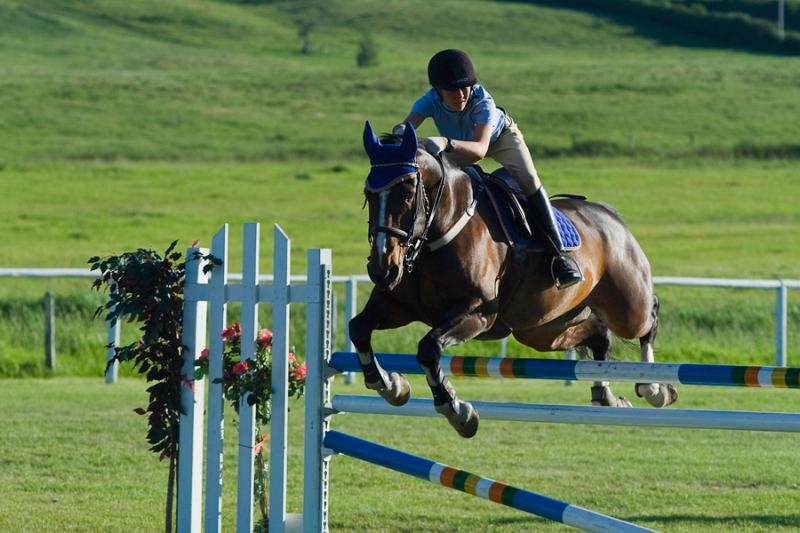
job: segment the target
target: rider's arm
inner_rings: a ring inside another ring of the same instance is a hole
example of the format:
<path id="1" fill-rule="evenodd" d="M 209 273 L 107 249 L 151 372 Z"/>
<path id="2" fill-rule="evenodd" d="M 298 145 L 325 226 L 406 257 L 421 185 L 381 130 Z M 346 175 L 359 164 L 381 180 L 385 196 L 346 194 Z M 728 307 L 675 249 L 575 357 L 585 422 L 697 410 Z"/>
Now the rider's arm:
<path id="1" fill-rule="evenodd" d="M 476 162 L 484 158 L 490 144 L 492 129 L 492 125 L 488 124 L 480 124 L 475 127 L 473 140 L 452 140 L 452 152 L 471 162 Z"/>
<path id="2" fill-rule="evenodd" d="M 393 127 L 393 133 L 401 135 L 406 123 L 409 122 L 411 123 L 415 130 L 418 129 L 426 117 L 421 114 L 415 112 L 411 112 L 402 122 Z"/>

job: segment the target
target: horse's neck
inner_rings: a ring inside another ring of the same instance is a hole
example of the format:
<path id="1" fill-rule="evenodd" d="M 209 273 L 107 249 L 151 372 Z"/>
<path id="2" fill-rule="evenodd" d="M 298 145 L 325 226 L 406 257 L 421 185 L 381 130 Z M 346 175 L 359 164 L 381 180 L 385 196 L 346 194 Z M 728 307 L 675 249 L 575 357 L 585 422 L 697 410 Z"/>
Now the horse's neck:
<path id="1" fill-rule="evenodd" d="M 426 165 L 432 178 L 426 186 L 430 201 L 434 203 L 436 195 L 440 176 L 444 167 L 444 189 L 435 215 L 432 229 L 434 233 L 441 235 L 448 231 L 457 220 L 466 210 L 472 200 L 472 189 L 469 176 L 461 169 L 450 167 L 449 165 L 441 166 L 431 157 L 431 161 Z"/>

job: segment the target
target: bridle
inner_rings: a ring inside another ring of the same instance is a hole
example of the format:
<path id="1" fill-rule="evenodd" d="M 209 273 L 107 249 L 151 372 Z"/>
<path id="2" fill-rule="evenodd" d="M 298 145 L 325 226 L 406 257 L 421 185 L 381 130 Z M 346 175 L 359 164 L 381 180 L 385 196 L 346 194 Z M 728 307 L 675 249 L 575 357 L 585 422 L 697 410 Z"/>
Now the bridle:
<path id="1" fill-rule="evenodd" d="M 398 162 L 373 164 L 372 168 L 396 166 L 410 166 L 417 169 L 416 173 L 410 174 L 411 178 L 404 178 L 393 183 L 382 192 L 387 192 L 400 183 L 409 179 L 415 179 L 414 203 L 412 207 L 414 211 L 414 216 L 410 227 L 407 231 L 396 227 L 381 225 L 373 227 L 369 233 L 370 243 L 381 233 L 394 236 L 399 240 L 400 246 L 407 247 L 404 256 L 404 267 L 407 272 L 413 272 L 414 264 L 423 247 L 428 241 L 428 233 L 433 224 L 436 213 L 443 194 L 445 183 L 445 167 L 441 158 L 438 154 L 435 158 L 440 165 L 441 175 L 433 201 L 428 212 L 426 208 L 429 203 L 419 169 L 419 165 L 415 162 Z"/>

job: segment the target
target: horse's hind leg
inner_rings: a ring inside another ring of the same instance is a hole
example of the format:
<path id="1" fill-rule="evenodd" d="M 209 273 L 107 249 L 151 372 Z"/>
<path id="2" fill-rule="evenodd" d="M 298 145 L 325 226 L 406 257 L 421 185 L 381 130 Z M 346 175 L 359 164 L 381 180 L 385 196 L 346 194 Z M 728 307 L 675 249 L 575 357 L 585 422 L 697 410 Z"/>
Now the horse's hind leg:
<path id="1" fill-rule="evenodd" d="M 611 334 L 607 327 L 598 320 L 592 319 L 592 327 L 591 334 L 582 344 L 578 349 L 579 354 L 584 357 L 588 355 L 586 351 L 591 350 L 594 360 L 603 361 L 610 359 L 610 353 L 612 342 Z M 614 395 L 610 387 L 610 383 L 606 381 L 594 381 L 591 390 L 591 405 L 617 407 L 632 407 L 630 401 L 623 397 L 618 397 Z"/>
<path id="2" fill-rule="evenodd" d="M 568 320 L 559 319 L 543 326 L 524 331 L 515 331 L 514 336 L 521 342 L 539 351 L 562 351 L 575 349 L 582 358 L 588 358 L 590 349 L 595 360 L 608 360 L 611 346 L 611 335 L 605 324 L 592 315 L 590 310 L 587 308 Z M 617 407 L 631 407 L 630 402 L 624 398 L 614 396 L 608 382 L 594 382 L 592 389 L 592 404 Z"/>
<path id="3" fill-rule="evenodd" d="M 350 337 L 357 350 L 359 363 L 363 371 L 365 386 L 369 389 L 375 390 L 390 404 L 396 406 L 404 405 L 410 397 L 410 384 L 402 374 L 394 372 L 390 374 L 383 369 L 374 354 L 371 344 L 371 335 L 374 330 L 395 328 L 407 324 L 411 320 L 405 318 L 401 308 L 388 302 L 383 293 L 373 291 L 363 311 L 354 317 L 349 324 Z M 387 309 L 393 309 L 394 316 L 387 315 Z"/>
<path id="4" fill-rule="evenodd" d="M 664 407 L 672 404 L 676 402 L 678 397 L 677 389 L 671 384 L 647 383 L 637 383 L 635 388 L 637 396 L 642 397 L 655 407 Z M 654 300 L 651 312 L 652 322 L 652 326 L 648 333 L 640 338 L 641 358 L 642 362 L 653 363 L 654 361 L 653 345 L 658 331 L 658 319 L 659 303 L 658 299 L 654 294 Z"/>

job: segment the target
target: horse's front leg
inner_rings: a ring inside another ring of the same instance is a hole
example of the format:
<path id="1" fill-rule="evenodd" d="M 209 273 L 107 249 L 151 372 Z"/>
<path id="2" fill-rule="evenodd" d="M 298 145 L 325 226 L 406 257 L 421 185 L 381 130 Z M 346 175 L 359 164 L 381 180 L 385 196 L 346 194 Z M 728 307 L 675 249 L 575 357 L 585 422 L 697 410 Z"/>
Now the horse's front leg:
<path id="1" fill-rule="evenodd" d="M 434 405 L 437 412 L 445 416 L 450 423 L 462 437 L 469 438 L 475 435 L 478 429 L 479 417 L 477 410 L 468 402 L 458 400 L 455 389 L 450 381 L 444 374 L 440 365 L 440 359 L 443 352 L 446 348 L 472 338 L 487 330 L 489 326 L 487 319 L 479 313 L 475 312 L 463 315 L 450 320 L 445 324 L 432 330 L 420 341 L 417 356 L 417 360 L 424 370 L 432 393 Z"/>
<path id="2" fill-rule="evenodd" d="M 395 372 L 388 373 L 383 369 L 374 354 L 371 344 L 371 338 L 372 332 L 378 329 L 392 329 L 405 325 L 411 321 L 407 313 L 396 303 L 390 300 L 387 293 L 374 290 L 371 295 L 363 311 L 354 317 L 349 324 L 350 337 L 357 350 L 358 358 L 364 377 L 365 386 L 369 389 L 375 390 L 390 404 L 396 406 L 404 405 L 410 397 L 410 385 L 403 375 Z"/>

